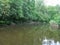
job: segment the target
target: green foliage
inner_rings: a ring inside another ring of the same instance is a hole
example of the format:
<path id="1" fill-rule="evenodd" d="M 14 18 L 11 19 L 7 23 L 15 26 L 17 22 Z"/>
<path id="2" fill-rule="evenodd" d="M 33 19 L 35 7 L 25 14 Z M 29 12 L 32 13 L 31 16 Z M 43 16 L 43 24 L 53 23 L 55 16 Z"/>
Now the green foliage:
<path id="1" fill-rule="evenodd" d="M 59 25 L 60 23 L 60 15 L 54 15 L 54 19 L 52 20 L 55 20 Z"/>
<path id="2" fill-rule="evenodd" d="M 0 0 L 0 24 L 3 23 L 1 24 L 6 23 L 12 24 L 11 23 L 11 22 L 16 23 L 24 22 L 29 21 L 36 21 L 45 22 L 49 22 L 50 20 L 54 20 L 58 23 L 60 23 L 60 17 L 59 19 L 60 15 L 59 17 L 60 13 L 60 6 L 58 5 L 54 7 L 50 6 L 51 7 L 46 7 L 43 2 L 43 0 L 37 1 L 35 3 L 35 0 L 17 0 L 19 1 L 15 0 Z"/>
<path id="3" fill-rule="evenodd" d="M 56 21 L 57 24 L 60 24 L 60 9 L 59 11 L 60 6 L 58 5 L 54 7 L 49 6 L 51 7 L 48 7 L 48 13 L 50 16 L 51 17 L 50 20 L 52 20 Z"/>
<path id="4" fill-rule="evenodd" d="M 50 15 L 48 15 L 47 9 L 44 5 L 42 0 L 39 4 L 39 1 L 36 5 L 36 13 L 38 17 L 38 20 L 41 22 L 49 22 L 50 18 Z"/>

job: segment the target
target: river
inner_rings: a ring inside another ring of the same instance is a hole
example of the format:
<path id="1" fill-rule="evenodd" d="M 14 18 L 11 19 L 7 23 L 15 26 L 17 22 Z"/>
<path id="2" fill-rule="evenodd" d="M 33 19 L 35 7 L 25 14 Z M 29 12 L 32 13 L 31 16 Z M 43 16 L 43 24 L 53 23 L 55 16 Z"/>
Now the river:
<path id="1" fill-rule="evenodd" d="M 60 30 L 54 30 L 50 29 L 48 25 L 23 25 L 19 26 L 15 26 L 1 27 L 0 30 L 0 45 L 52 45 L 55 44 L 55 45 L 59 44 L 60 45 Z M 49 40 L 47 42 L 50 42 L 47 44 L 46 41 L 46 40 Z M 44 43 L 44 41 L 45 41 L 45 42 Z M 52 44 L 52 43 L 53 43 L 54 44 Z"/>

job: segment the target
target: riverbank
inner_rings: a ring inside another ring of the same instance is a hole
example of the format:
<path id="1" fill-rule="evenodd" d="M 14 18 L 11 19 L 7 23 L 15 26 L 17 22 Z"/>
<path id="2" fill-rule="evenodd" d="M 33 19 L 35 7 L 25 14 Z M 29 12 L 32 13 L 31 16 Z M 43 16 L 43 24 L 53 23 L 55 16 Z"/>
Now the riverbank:
<path id="1" fill-rule="evenodd" d="M 0 24 L 0 28 L 4 27 L 8 27 L 13 26 L 11 27 L 18 26 L 32 26 L 43 25 L 44 23 L 44 25 L 48 23 L 45 22 L 25 22 L 21 23 L 17 23 L 5 24 Z"/>

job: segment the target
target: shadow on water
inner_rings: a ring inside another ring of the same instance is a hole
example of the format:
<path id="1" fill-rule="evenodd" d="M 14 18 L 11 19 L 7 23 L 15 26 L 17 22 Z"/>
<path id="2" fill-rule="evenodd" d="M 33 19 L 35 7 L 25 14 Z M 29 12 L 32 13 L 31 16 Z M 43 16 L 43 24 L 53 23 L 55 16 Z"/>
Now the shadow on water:
<path id="1" fill-rule="evenodd" d="M 47 37 L 48 40 L 51 39 L 55 40 L 53 41 L 60 41 L 60 30 L 51 30 L 47 24 L 43 25 L 21 25 L 15 26 L 11 26 L 0 28 L 0 45 L 42 45 L 42 40 L 43 42 L 44 37 Z M 55 42 L 57 43 L 59 42 Z M 51 42 L 51 41 L 50 40 L 50 42 Z"/>

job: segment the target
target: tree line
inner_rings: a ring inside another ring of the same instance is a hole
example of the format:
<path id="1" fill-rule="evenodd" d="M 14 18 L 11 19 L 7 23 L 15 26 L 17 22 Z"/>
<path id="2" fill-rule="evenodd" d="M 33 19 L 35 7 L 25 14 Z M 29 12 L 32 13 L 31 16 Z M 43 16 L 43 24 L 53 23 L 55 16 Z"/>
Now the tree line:
<path id="1" fill-rule="evenodd" d="M 46 7 L 43 2 L 43 0 L 39 1 L 40 2 L 35 2 L 35 0 L 0 0 L 0 24 L 11 24 L 12 22 L 17 24 L 18 23 L 22 23 L 20 22 L 24 23 L 22 22 L 34 21 L 45 22 L 49 22 L 50 20 L 54 20 L 58 23 L 60 23 L 60 17 L 59 19 L 60 15 L 59 17 L 60 13 L 60 6 L 58 5 L 54 7 L 50 6 L 51 7 Z"/>

